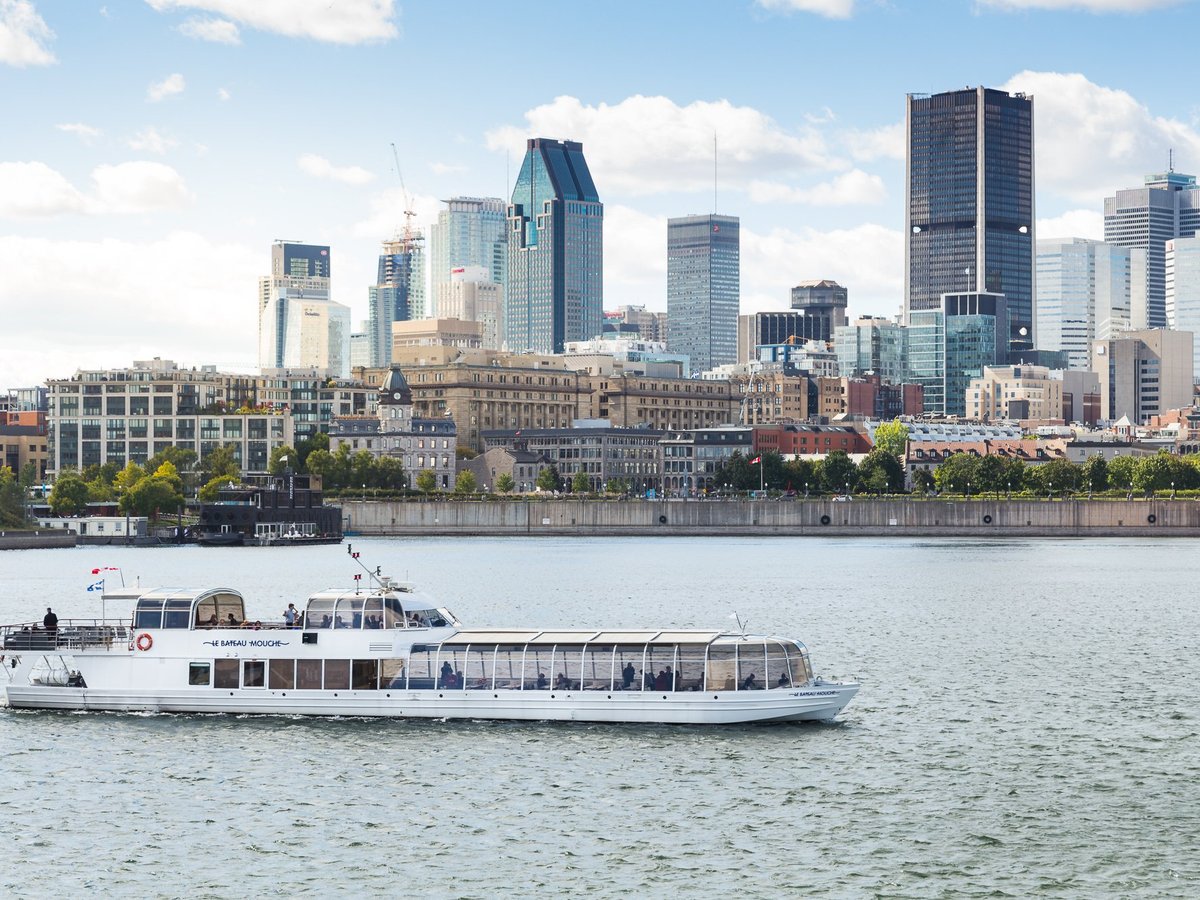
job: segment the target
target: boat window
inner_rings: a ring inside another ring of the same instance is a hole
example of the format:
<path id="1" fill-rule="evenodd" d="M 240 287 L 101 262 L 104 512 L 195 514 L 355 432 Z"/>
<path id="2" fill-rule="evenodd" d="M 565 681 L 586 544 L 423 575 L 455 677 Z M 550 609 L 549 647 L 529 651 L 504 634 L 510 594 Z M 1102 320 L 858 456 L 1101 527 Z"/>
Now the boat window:
<path id="1" fill-rule="evenodd" d="M 613 675 L 613 645 L 607 644 L 587 645 L 583 654 L 582 663 L 581 688 L 585 690 L 595 690 L 606 691 L 611 690 Z"/>
<path id="2" fill-rule="evenodd" d="M 321 599 L 323 600 L 310 600 L 307 608 L 306 625 L 309 629 L 326 629 L 332 627 L 333 619 L 333 600 Z"/>
<path id="3" fill-rule="evenodd" d="M 766 645 L 766 688 L 786 688 L 792 685 L 792 675 L 789 668 L 786 647 L 777 641 L 768 641 Z"/>
<path id="4" fill-rule="evenodd" d="M 434 688 L 435 684 L 434 667 L 434 660 L 438 649 L 436 645 L 414 645 L 410 652 L 408 667 L 407 687 L 411 690 L 426 690 Z"/>
<path id="5" fill-rule="evenodd" d="M 379 671 L 378 660 L 374 659 L 355 659 L 352 664 L 352 689 L 357 690 L 375 690 L 378 686 Z"/>
<path id="6" fill-rule="evenodd" d="M 494 668 L 495 680 L 494 685 L 495 689 L 511 689 L 515 690 L 521 688 L 521 674 L 524 645 L 502 645 L 497 648 Z"/>
<path id="7" fill-rule="evenodd" d="M 296 688 L 306 690 L 319 690 L 322 686 L 322 660 L 318 659 L 297 659 Z"/>
<path id="8" fill-rule="evenodd" d="M 243 666 L 243 687 L 250 688 L 261 688 L 265 686 L 265 661 L 261 660 L 245 660 Z"/>
<path id="9" fill-rule="evenodd" d="M 448 610 L 441 608 L 430 610 L 428 616 L 428 622 L 433 627 L 446 627 L 451 624 L 460 624 Z"/>
<path id="10" fill-rule="evenodd" d="M 678 649 L 677 662 L 676 690 L 687 691 L 699 691 L 704 690 L 705 645 L 694 644 L 692 645 L 680 645 Z"/>
<path id="11" fill-rule="evenodd" d="M 397 598 L 389 596 L 383 599 L 383 627 L 388 629 L 395 628 L 401 628 L 405 626 L 405 619 L 402 607 L 400 602 Z"/>
<path id="12" fill-rule="evenodd" d="M 368 597 L 365 602 L 363 610 L 363 615 L 364 627 L 372 629 L 379 629 L 385 627 L 383 619 L 383 609 L 381 597 Z"/>
<path id="13" fill-rule="evenodd" d="M 162 612 L 163 600 L 159 598 L 142 598 L 137 601 L 135 613 L 135 629 L 162 628 Z"/>
<path id="14" fill-rule="evenodd" d="M 381 660 L 380 684 L 381 688 L 394 689 L 403 689 L 405 674 L 405 661 L 401 658 L 391 658 Z"/>
<path id="15" fill-rule="evenodd" d="M 736 651 L 734 646 L 726 645 L 711 645 L 708 650 L 706 676 L 707 691 L 731 691 L 736 689 Z"/>
<path id="16" fill-rule="evenodd" d="M 165 602 L 164 624 L 165 628 L 185 629 L 189 627 L 191 614 L 191 599 L 170 599 Z"/>
<path id="17" fill-rule="evenodd" d="M 614 663 L 616 674 L 615 689 L 641 691 L 644 683 L 644 656 L 646 648 L 644 644 L 617 645 L 614 651 Z"/>
<path id="18" fill-rule="evenodd" d="M 220 659 L 215 661 L 213 686 L 218 689 L 235 689 L 240 687 L 240 664 L 238 659 Z"/>
<path id="19" fill-rule="evenodd" d="M 581 658 L 583 646 L 575 644 L 556 645 L 552 668 L 552 687 L 556 690 L 579 690 Z"/>
<path id="20" fill-rule="evenodd" d="M 470 645 L 466 654 L 463 675 L 466 688 L 472 690 L 491 690 L 492 686 L 496 645 Z"/>
<path id="21" fill-rule="evenodd" d="M 231 593 L 221 593 L 208 596 L 196 603 L 195 610 L 195 623 L 197 627 L 213 627 L 218 624 L 227 624 L 230 612 L 234 614 L 236 622 L 241 623 L 244 619 L 244 609 L 242 599 L 239 595 Z"/>
<path id="22" fill-rule="evenodd" d="M 437 687 L 444 689 L 461 689 L 463 685 L 463 666 L 465 662 L 466 648 L 458 646 L 442 646 L 437 659 Z"/>
<path id="23" fill-rule="evenodd" d="M 737 644 L 737 653 L 738 669 L 737 684 L 739 690 L 761 689 L 765 687 L 765 649 L 763 644 L 746 642 Z"/>
<path id="24" fill-rule="evenodd" d="M 190 663 L 189 667 L 188 684 L 194 686 L 207 686 L 210 682 L 211 663 L 203 662 L 205 663 Z"/>
<path id="25" fill-rule="evenodd" d="M 644 684 L 646 690 L 665 691 L 671 691 L 675 689 L 675 646 L 670 644 L 660 645 L 647 645 Z"/>
<path id="26" fill-rule="evenodd" d="M 295 688 L 295 661 L 291 659 L 271 659 L 269 666 L 269 687 L 274 690 L 286 690 Z"/>
<path id="27" fill-rule="evenodd" d="M 330 659 L 325 661 L 324 674 L 324 689 L 329 690 L 348 690 L 350 685 L 350 659 Z"/>
<path id="28" fill-rule="evenodd" d="M 552 648 L 542 645 L 527 645 L 525 655 L 523 675 L 523 689 L 550 689 L 552 676 L 551 667 Z"/>
<path id="29" fill-rule="evenodd" d="M 359 597 L 342 598 L 337 601 L 336 610 L 334 614 L 334 628 L 352 628 L 357 629 L 361 628 L 362 618 L 363 598 Z"/>
<path id="30" fill-rule="evenodd" d="M 788 656 L 793 684 L 799 684 L 806 683 L 812 680 L 813 676 L 807 649 L 798 642 L 784 644 Z"/>

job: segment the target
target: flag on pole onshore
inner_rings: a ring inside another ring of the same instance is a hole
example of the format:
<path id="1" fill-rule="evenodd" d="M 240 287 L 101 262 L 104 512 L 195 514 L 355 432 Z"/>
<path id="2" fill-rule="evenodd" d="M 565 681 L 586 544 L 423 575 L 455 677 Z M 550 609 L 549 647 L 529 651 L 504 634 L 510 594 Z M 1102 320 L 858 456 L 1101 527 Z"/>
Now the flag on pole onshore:
<path id="1" fill-rule="evenodd" d="M 761 456 L 757 456 L 752 461 L 751 459 L 750 464 L 760 464 L 761 462 Z"/>
<path id="2" fill-rule="evenodd" d="M 88 586 L 86 590 L 89 592 L 93 592 L 98 591 L 103 592 L 105 583 L 103 578 L 101 580 L 92 584 Z"/>

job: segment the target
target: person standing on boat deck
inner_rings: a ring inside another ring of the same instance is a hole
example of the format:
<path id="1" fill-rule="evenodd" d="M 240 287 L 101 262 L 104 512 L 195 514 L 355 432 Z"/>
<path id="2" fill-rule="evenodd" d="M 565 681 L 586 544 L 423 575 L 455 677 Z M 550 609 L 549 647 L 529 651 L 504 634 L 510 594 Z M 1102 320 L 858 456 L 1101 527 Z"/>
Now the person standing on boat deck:
<path id="1" fill-rule="evenodd" d="M 444 687 L 448 686 L 453 676 L 453 669 L 449 662 L 445 661 L 442 665 L 440 670 L 441 682 L 440 686 Z"/>
<path id="2" fill-rule="evenodd" d="M 58 618 L 51 608 L 47 607 L 47 612 L 43 620 L 43 627 L 52 637 L 56 635 L 58 626 Z"/>
<path id="3" fill-rule="evenodd" d="M 298 616 L 298 612 L 293 603 L 289 603 L 289 604 L 283 615 L 286 627 L 291 628 L 295 627 Z"/>
<path id="4" fill-rule="evenodd" d="M 624 689 L 629 690 L 634 680 L 636 673 L 632 662 L 628 662 L 622 671 L 623 685 Z"/>

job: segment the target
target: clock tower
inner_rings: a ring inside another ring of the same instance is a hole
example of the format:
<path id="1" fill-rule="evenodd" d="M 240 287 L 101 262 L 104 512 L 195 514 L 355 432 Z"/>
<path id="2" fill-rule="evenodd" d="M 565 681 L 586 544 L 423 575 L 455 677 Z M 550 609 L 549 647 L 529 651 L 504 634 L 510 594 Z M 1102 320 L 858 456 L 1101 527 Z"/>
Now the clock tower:
<path id="1" fill-rule="evenodd" d="M 393 363 L 379 388 L 379 402 L 378 411 L 382 433 L 408 430 L 412 421 L 413 405 L 412 392 L 399 367 Z"/>

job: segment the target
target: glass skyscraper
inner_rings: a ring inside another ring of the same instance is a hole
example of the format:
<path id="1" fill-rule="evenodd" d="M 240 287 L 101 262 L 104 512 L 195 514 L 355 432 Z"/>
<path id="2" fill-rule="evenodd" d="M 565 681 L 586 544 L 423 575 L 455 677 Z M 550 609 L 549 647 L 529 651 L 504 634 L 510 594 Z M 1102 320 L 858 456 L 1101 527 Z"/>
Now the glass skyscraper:
<path id="1" fill-rule="evenodd" d="M 1034 185 L 1032 97 L 980 87 L 931 95 L 907 96 L 905 306 L 906 322 L 915 311 L 939 309 L 942 294 L 968 292 L 1003 293 L 1007 298 L 1010 352 L 1034 347 Z"/>
<path id="2" fill-rule="evenodd" d="M 424 318 L 424 256 L 421 236 L 417 234 L 383 243 L 383 251 L 378 259 L 377 284 L 368 288 L 368 337 L 372 367 L 385 367 L 390 365 L 392 357 L 392 323 Z"/>
<path id="3" fill-rule="evenodd" d="M 981 377 L 984 367 L 1003 363 L 1007 355 L 1009 330 L 1003 295 L 974 292 L 943 295 L 939 308 L 911 312 L 907 335 L 908 373 L 905 380 L 922 386 L 924 391 L 924 411 L 929 414 L 965 416 L 966 394 L 972 379 Z"/>
<path id="4" fill-rule="evenodd" d="M 1140 251 L 1096 241 L 1073 238 L 1065 240 L 1038 241 L 1036 262 L 1037 282 L 1037 327 L 1040 349 L 1065 352 L 1070 369 L 1087 369 L 1090 363 L 1090 342 L 1097 339 L 1106 339 L 1130 328 L 1132 256 Z"/>
<path id="5" fill-rule="evenodd" d="M 603 209 L 579 142 L 530 138 L 508 209 L 508 275 L 505 293 L 505 326 L 509 350 L 559 354 L 567 341 L 591 339 L 603 332 Z"/>
<path id="6" fill-rule="evenodd" d="M 1105 241 L 1116 246 L 1143 249 L 1147 255 L 1142 281 L 1133 288 L 1145 295 L 1145 316 L 1140 314 L 1140 304 L 1134 303 L 1132 326 L 1136 328 L 1161 328 L 1167 325 L 1166 300 L 1165 243 L 1173 238 L 1194 236 L 1200 226 L 1200 195 L 1195 176 L 1170 171 L 1147 176 L 1143 187 L 1118 191 L 1104 200 Z"/>
<path id="7" fill-rule="evenodd" d="M 737 334 L 740 299 L 740 222 L 737 217 L 712 214 L 668 219 L 667 250 L 667 340 L 670 351 L 689 356 L 692 374 L 708 371 L 716 366 L 737 363 Z"/>

